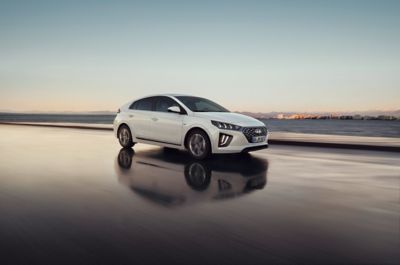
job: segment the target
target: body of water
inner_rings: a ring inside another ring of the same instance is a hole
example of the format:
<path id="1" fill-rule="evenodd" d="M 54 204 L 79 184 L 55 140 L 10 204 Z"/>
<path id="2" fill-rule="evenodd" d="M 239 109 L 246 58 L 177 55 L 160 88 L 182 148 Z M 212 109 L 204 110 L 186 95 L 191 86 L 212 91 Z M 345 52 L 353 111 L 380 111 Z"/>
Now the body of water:
<path id="1" fill-rule="evenodd" d="M 270 131 L 276 131 L 300 133 L 330 134 L 337 135 L 371 136 L 384 137 L 400 137 L 400 121 L 368 120 L 271 120 L 262 120 L 267 126 Z M 107 114 L 103 115 L 95 114 L 16 114 L 2 113 L 0 116 L 0 121 L 15 122 L 39 122 L 62 123 L 78 123 L 101 124 L 112 124 L 116 114 Z"/>
<path id="2" fill-rule="evenodd" d="M 299 133 L 331 134 L 336 135 L 368 136 L 389 137 L 400 137 L 400 121 L 370 120 L 261 120 L 268 125 L 267 126 L 270 131 L 279 131 Z"/>

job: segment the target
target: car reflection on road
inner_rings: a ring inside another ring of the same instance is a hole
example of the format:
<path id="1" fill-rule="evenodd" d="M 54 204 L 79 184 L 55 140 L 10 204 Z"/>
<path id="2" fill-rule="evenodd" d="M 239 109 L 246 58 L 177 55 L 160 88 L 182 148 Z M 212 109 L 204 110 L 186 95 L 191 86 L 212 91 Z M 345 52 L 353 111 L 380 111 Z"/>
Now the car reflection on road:
<path id="1" fill-rule="evenodd" d="M 130 188 L 133 192 L 150 201 L 164 206 L 171 207 L 189 204 L 237 197 L 265 187 L 267 182 L 267 176 L 268 164 L 267 160 L 261 159 L 248 154 L 239 155 L 217 156 L 205 161 L 198 161 L 191 158 L 185 153 L 181 151 L 165 149 L 155 149 L 135 153 L 131 148 L 122 148 L 116 158 L 115 169 L 119 182 Z"/>

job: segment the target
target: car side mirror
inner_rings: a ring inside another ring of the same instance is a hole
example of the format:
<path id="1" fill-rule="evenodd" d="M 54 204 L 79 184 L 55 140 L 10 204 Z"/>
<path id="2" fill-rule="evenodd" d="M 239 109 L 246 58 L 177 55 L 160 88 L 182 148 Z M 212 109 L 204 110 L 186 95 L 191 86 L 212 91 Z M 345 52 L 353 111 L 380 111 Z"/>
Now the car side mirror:
<path id="1" fill-rule="evenodd" d="M 181 114 L 181 109 L 177 106 L 172 106 L 168 108 L 168 112 L 177 113 L 177 114 Z"/>

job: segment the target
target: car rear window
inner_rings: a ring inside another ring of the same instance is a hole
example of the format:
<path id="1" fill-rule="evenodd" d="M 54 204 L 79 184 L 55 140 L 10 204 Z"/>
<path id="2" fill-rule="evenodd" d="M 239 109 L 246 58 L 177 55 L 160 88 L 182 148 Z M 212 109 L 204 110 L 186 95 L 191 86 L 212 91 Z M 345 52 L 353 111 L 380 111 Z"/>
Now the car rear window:
<path id="1" fill-rule="evenodd" d="M 153 102 L 153 98 L 146 98 L 134 102 L 130 107 L 130 109 L 140 110 L 151 111 L 152 109 Z"/>

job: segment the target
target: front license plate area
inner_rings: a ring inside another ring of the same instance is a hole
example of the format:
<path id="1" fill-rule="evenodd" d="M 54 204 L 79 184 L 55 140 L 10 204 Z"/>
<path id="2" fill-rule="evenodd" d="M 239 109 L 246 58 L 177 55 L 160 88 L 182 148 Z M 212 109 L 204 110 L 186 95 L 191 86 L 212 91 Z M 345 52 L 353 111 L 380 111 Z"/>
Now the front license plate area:
<path id="1" fill-rule="evenodd" d="M 264 142 L 266 140 L 266 136 L 253 136 L 252 139 L 252 143 L 257 143 Z"/>

